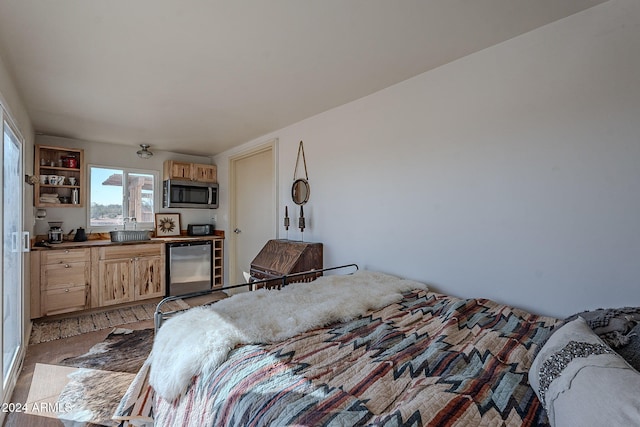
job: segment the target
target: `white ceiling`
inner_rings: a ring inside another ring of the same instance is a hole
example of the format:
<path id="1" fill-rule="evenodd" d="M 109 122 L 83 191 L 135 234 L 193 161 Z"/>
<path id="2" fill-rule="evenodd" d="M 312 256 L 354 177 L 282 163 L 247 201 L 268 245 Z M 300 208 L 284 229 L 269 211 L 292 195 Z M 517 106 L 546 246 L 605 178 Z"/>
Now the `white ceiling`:
<path id="1" fill-rule="evenodd" d="M 147 142 L 153 148 L 189 154 L 213 155 L 316 114 L 367 95 L 441 65 L 605 1 L 602 0 L 198 0 L 0 0 L 0 55 L 16 84 L 37 132 L 86 140 L 134 145 Z"/>

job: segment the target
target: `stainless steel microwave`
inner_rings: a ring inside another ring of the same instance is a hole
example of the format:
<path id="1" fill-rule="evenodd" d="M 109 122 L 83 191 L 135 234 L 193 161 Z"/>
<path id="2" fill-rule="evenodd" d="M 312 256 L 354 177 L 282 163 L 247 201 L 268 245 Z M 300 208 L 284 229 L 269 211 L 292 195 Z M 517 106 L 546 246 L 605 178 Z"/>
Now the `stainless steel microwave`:
<path id="1" fill-rule="evenodd" d="M 163 207 L 168 208 L 197 208 L 210 209 L 218 207 L 218 183 L 205 183 L 192 181 L 176 180 L 165 180 L 163 186 Z"/>

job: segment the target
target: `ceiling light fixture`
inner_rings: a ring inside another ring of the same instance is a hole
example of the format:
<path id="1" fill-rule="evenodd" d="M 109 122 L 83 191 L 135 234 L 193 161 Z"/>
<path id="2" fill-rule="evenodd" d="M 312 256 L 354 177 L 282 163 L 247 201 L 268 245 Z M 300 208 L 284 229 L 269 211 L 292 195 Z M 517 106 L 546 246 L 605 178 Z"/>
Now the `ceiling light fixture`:
<path id="1" fill-rule="evenodd" d="M 142 149 L 137 151 L 137 154 L 140 158 L 147 159 L 153 156 L 153 153 L 147 150 L 151 146 L 147 144 L 140 144 L 140 147 L 142 147 Z"/>

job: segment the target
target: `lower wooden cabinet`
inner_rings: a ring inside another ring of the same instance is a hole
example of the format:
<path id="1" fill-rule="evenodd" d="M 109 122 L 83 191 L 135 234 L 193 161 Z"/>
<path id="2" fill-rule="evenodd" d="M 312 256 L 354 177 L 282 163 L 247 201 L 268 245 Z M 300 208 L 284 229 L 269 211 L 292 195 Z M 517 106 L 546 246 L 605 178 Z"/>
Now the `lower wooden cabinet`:
<path id="1" fill-rule="evenodd" d="M 92 249 L 92 263 L 94 267 L 92 273 L 91 301 L 93 307 L 101 307 L 157 297 L 165 296 L 164 270 L 165 266 L 165 244 L 141 244 L 98 248 Z"/>
<path id="2" fill-rule="evenodd" d="M 98 262 L 97 276 L 100 282 L 92 281 L 96 283 L 100 285 L 92 287 L 98 292 L 93 296 L 94 306 L 105 306 L 129 302 L 133 300 L 133 280 L 131 276 L 133 259 L 117 259 L 111 260 L 107 259 L 103 259 Z"/>
<path id="3" fill-rule="evenodd" d="M 134 281 L 134 300 L 139 300 L 165 296 L 165 257 L 163 250 L 163 254 L 159 256 L 154 256 L 140 257 L 134 261 L 134 269 L 133 273 Z"/>
<path id="4" fill-rule="evenodd" d="M 89 298 L 89 287 L 91 276 L 90 249 L 72 249 L 36 252 L 32 252 L 32 261 L 31 274 L 32 278 L 31 297 L 31 317 L 37 317 L 53 315 L 88 309 L 90 305 Z"/>
<path id="5" fill-rule="evenodd" d="M 93 309 L 149 299 L 164 297 L 166 288 L 165 280 L 166 256 L 165 242 L 152 242 L 143 243 L 107 245 L 65 249 L 59 246 L 49 249 L 31 251 L 31 272 L 30 313 L 32 319 L 71 312 Z M 223 283 L 223 238 L 213 238 L 213 288 L 221 287 Z"/>

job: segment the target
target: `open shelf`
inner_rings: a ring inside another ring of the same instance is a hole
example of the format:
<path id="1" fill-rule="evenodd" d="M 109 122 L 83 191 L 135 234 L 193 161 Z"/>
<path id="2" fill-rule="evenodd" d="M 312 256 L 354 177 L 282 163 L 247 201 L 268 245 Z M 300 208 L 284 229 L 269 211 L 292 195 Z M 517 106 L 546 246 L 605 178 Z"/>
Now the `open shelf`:
<path id="1" fill-rule="evenodd" d="M 85 191 L 86 183 L 84 171 L 84 150 L 71 148 L 40 145 L 35 145 L 34 172 L 38 179 L 34 187 L 34 207 L 69 207 L 73 208 L 84 207 L 85 203 Z M 49 181 L 52 176 L 65 178 L 61 184 L 51 184 Z M 73 203 L 73 195 L 76 191 L 78 195 L 77 203 Z M 68 197 L 68 203 L 62 203 L 61 198 Z M 68 167 L 69 162 L 77 167 Z M 47 199 L 47 195 L 51 195 L 52 199 Z M 71 180 L 76 180 L 73 186 Z M 53 203 L 49 200 L 59 200 Z M 71 162 L 71 158 L 76 159 Z"/>

